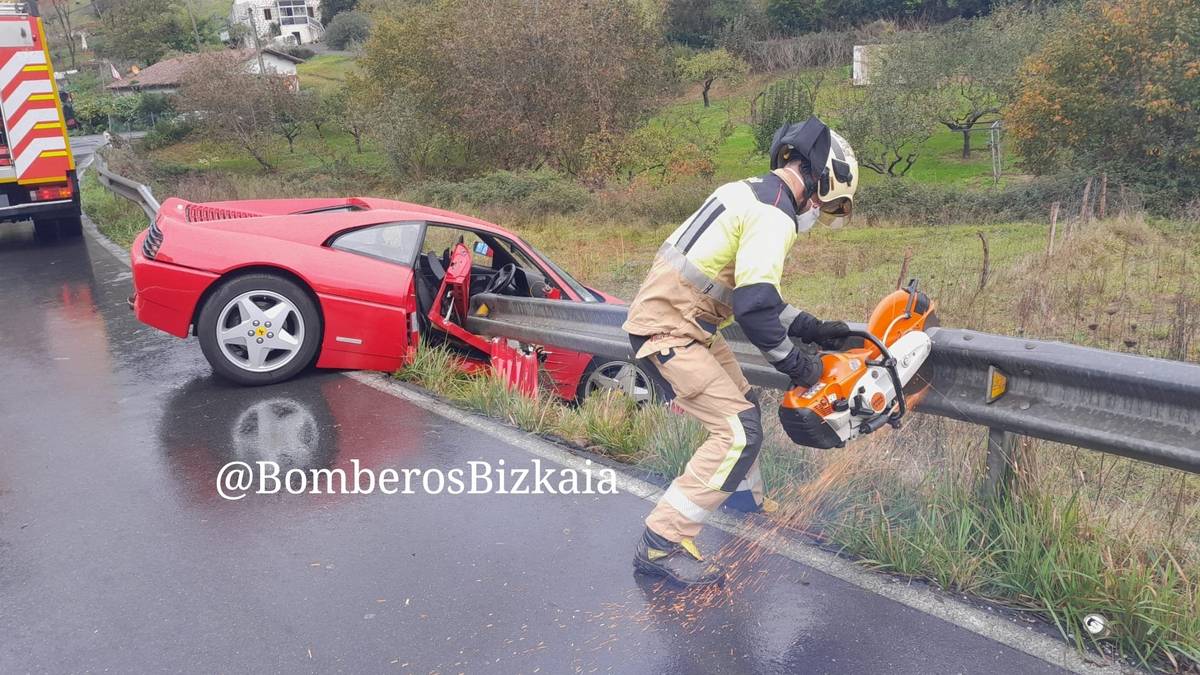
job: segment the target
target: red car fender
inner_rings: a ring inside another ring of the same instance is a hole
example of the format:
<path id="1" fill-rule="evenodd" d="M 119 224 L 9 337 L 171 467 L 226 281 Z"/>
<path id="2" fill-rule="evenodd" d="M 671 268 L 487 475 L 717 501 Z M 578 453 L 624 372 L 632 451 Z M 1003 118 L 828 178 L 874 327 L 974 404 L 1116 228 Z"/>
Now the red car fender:
<path id="1" fill-rule="evenodd" d="M 569 401 L 575 400 L 578 394 L 582 378 L 593 358 L 591 354 L 583 353 L 551 347 L 546 347 L 544 351 L 546 355 L 543 368 L 554 382 L 554 392 L 560 397 Z"/>

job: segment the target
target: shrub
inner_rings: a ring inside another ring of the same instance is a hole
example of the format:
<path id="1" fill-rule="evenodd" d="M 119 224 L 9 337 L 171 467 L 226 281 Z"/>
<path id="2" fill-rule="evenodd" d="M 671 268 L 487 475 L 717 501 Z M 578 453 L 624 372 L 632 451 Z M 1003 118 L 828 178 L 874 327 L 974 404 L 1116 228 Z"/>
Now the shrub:
<path id="1" fill-rule="evenodd" d="M 626 214 L 656 223 L 682 222 L 701 205 L 716 186 L 710 178 L 695 177 L 691 179 L 664 183 L 652 186 L 644 181 L 636 181 L 627 188 L 605 192 L 599 200 L 605 214 Z"/>
<path id="2" fill-rule="evenodd" d="M 585 189 L 569 179 L 550 170 L 522 172 L 499 171 L 463 181 L 430 181 L 413 187 L 410 197 L 416 201 L 424 203 L 432 203 L 451 208 L 462 205 L 481 207 L 497 205 L 513 205 L 534 213 L 557 213 L 577 211 L 589 202 L 589 195 Z"/>
<path id="3" fill-rule="evenodd" d="M 922 183 L 907 179 L 891 179 L 860 186 L 855 201 L 856 217 L 864 217 L 869 221 L 879 220 L 917 224 L 946 224 L 968 222 L 1000 222 L 1024 220 L 1045 220 L 1053 201 L 1079 204 L 1078 197 L 1086 179 L 1075 175 L 1065 174 L 994 188 L 966 188 Z"/>
<path id="4" fill-rule="evenodd" d="M 194 117 L 187 115 L 179 115 L 177 116 L 161 118 L 140 142 L 143 149 L 152 150 L 175 144 L 183 140 L 193 132 L 197 126 Z"/>
<path id="5" fill-rule="evenodd" d="M 310 48 L 299 45 L 287 45 L 281 50 L 294 57 L 304 60 L 309 59 L 316 55 L 316 52 Z"/>
<path id="6" fill-rule="evenodd" d="M 1196 35 L 1200 27 L 1200 6 L 1192 0 L 1134 0 L 1122 3 L 1094 0 L 1065 21 L 1063 26 L 1025 66 L 1020 95 L 1007 114 L 1016 148 L 1033 172 L 1052 173 L 1066 168 L 1103 169 L 1131 180 L 1156 185 L 1160 196 L 1180 204 L 1200 194 L 1200 103 L 1200 59 L 1197 55 Z M 1146 204 L 1161 211 L 1167 207 L 1156 199 Z"/>
<path id="7" fill-rule="evenodd" d="M 356 10 L 338 13 L 329 24 L 325 33 L 325 42 L 335 49 L 346 49 L 354 44 L 365 42 L 369 36 L 371 25 L 370 19 L 366 13 Z"/>

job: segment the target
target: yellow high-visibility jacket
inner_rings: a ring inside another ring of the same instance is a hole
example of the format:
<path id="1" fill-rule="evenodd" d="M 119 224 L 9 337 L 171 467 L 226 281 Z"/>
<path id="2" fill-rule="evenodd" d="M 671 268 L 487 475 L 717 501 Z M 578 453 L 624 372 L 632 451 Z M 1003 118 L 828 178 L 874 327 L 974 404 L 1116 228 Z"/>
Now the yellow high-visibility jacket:
<path id="1" fill-rule="evenodd" d="M 816 220 L 816 209 L 798 215 L 794 196 L 784 181 L 773 173 L 720 186 L 701 207 L 668 237 L 655 257 L 647 277 L 632 302 L 623 328 L 632 335 L 655 336 L 637 356 L 643 357 L 655 349 L 685 344 L 694 340 L 709 342 L 720 328 L 734 319 L 771 363 L 778 364 L 787 358 L 794 347 L 788 336 L 788 326 L 802 313 L 784 302 L 779 291 L 785 259 L 800 232 L 809 230 Z"/>

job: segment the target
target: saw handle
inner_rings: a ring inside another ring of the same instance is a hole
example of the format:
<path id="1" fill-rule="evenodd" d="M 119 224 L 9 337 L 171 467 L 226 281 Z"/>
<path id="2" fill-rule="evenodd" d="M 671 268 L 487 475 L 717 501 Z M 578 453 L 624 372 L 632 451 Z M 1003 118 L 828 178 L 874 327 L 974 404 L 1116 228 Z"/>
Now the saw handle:
<path id="1" fill-rule="evenodd" d="M 881 359 L 874 361 L 868 361 L 867 365 L 880 366 L 886 369 L 892 381 L 896 394 L 896 401 L 898 405 L 898 410 L 886 418 L 886 420 L 899 420 L 907 411 L 904 393 L 896 368 L 896 361 L 882 341 L 868 331 L 851 330 L 847 336 L 852 337 L 860 337 L 872 343 L 880 351 Z M 875 427 L 872 431 L 879 428 Z"/>
<path id="2" fill-rule="evenodd" d="M 861 423 L 860 430 L 863 433 L 871 433 L 881 428 L 885 425 L 891 423 L 890 416 L 882 414 L 880 414 Z"/>

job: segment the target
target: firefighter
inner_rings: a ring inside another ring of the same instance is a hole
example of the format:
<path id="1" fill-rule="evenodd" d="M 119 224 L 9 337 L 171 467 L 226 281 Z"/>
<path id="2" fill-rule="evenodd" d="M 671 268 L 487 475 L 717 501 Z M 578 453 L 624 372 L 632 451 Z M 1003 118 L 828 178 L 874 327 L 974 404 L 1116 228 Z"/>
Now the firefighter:
<path id="1" fill-rule="evenodd" d="M 631 306 L 623 329 L 629 333 L 634 352 L 668 397 L 702 424 L 709 434 L 645 520 L 645 528 L 635 552 L 634 565 L 638 572 L 665 577 L 684 585 L 718 584 L 725 576 L 719 567 L 704 560 L 693 542 L 707 516 L 728 499 L 754 511 L 765 505 L 757 456 L 763 439 L 759 404 L 719 329 L 734 320 L 774 367 L 788 376 L 794 386 L 810 386 L 819 380 L 824 368 L 815 348 L 796 346 L 790 338 L 817 345 L 829 345 L 847 336 L 849 328 L 843 321 L 822 321 L 783 302 L 779 290 L 786 256 L 799 233 L 850 214 L 857 181 L 857 163 L 849 145 L 815 116 L 802 123 L 786 124 L 775 133 L 770 151 L 771 173 L 722 186 L 662 244 Z"/>

